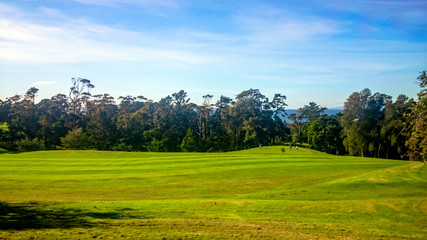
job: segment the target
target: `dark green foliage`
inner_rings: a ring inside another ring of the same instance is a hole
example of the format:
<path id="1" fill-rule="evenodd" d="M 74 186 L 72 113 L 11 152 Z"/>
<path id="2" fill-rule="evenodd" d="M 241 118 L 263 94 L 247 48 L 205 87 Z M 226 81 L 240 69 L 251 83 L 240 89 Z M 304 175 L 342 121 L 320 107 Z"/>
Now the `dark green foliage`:
<path id="1" fill-rule="evenodd" d="M 55 149 L 60 143 L 60 138 L 66 135 L 68 131 L 72 121 L 68 114 L 67 115 L 68 104 L 66 96 L 62 94 L 58 94 L 50 99 L 44 99 L 37 104 L 37 111 L 40 115 L 38 117 L 38 124 L 39 128 L 37 134 L 40 139 L 42 139 L 47 149 Z"/>
<path id="2" fill-rule="evenodd" d="M 111 148 L 111 150 L 116 151 L 122 151 L 131 152 L 132 150 L 132 146 L 125 144 L 127 143 L 120 142 L 122 143 L 119 143 Z"/>
<path id="3" fill-rule="evenodd" d="M 44 145 L 42 141 L 37 138 L 35 138 L 31 140 L 27 139 L 22 139 L 16 142 L 16 143 L 18 150 L 19 151 L 23 152 L 34 151 L 44 150 Z"/>
<path id="4" fill-rule="evenodd" d="M 194 152 L 198 150 L 198 145 L 195 137 L 191 128 L 188 128 L 186 135 L 182 141 L 181 145 L 180 145 L 182 152 Z"/>
<path id="5" fill-rule="evenodd" d="M 410 117 L 413 121 L 411 126 L 412 130 L 410 137 L 407 141 L 406 144 L 409 150 L 408 154 L 411 160 L 422 161 L 427 162 L 427 98 L 425 95 L 421 97 L 418 103 L 415 108 L 414 106 L 413 112 Z"/>
<path id="6" fill-rule="evenodd" d="M 306 122 L 316 119 L 322 115 L 327 109 L 326 107 L 322 107 L 314 102 L 310 102 L 309 105 L 305 105 L 304 107 L 299 109 L 298 112 L 299 116 L 301 116 L 301 118 L 306 120 Z"/>
<path id="7" fill-rule="evenodd" d="M 171 129 L 164 133 L 161 140 L 159 141 L 158 146 L 158 151 L 163 152 L 180 152 L 181 150 L 180 146 L 180 142 L 176 132 L 175 133 L 174 129 Z"/>
<path id="8" fill-rule="evenodd" d="M 409 99 L 404 95 L 399 95 L 395 102 L 388 101 L 385 107 L 385 116 L 383 121 L 381 124 L 381 129 L 379 143 L 380 141 L 381 147 L 379 150 L 380 157 L 385 158 L 399 159 L 403 158 L 406 159 L 408 158 L 407 153 L 408 149 L 405 145 L 405 142 L 410 138 L 410 132 L 407 126 L 408 121 L 409 123 L 408 117 L 416 103 L 413 99 Z"/>
<path id="9" fill-rule="evenodd" d="M 146 147 L 146 149 L 150 152 L 157 152 L 161 151 L 160 148 L 160 144 L 158 140 L 154 138 Z"/>
<path id="10" fill-rule="evenodd" d="M 114 146 L 117 140 L 116 126 L 114 122 L 114 118 L 116 114 L 117 107 L 111 104 L 110 105 L 98 106 L 94 111 L 89 114 L 89 120 L 86 127 L 87 133 L 90 137 L 96 149 L 107 150 Z"/>
<path id="11" fill-rule="evenodd" d="M 343 114 L 341 121 L 343 127 L 344 139 L 344 145 L 351 156 L 352 155 L 378 157 L 381 150 L 381 145 L 379 140 L 380 136 L 381 125 L 385 115 L 385 106 L 389 100 L 391 102 L 391 97 L 387 95 L 379 93 L 376 93 L 372 95 L 370 89 L 365 89 L 360 92 L 355 92 L 349 97 L 345 103 Z"/>
<path id="12" fill-rule="evenodd" d="M 412 111 L 408 116 L 408 127 L 410 130 L 410 138 L 406 141 L 406 145 L 409 149 L 408 154 L 410 159 L 413 160 L 427 162 L 427 98 L 427 83 L 426 70 L 420 72 L 420 75 L 417 79 L 421 90 L 418 94 L 418 100 L 415 106 L 411 109 Z"/>
<path id="13" fill-rule="evenodd" d="M 250 89 L 237 94 L 235 99 L 223 96 L 215 104 L 211 103 L 213 95 L 205 94 L 201 105 L 192 104 L 183 89 L 156 102 L 141 96 L 120 96 L 118 105 L 109 94 L 92 95 L 90 92 L 94 87 L 90 80 L 82 78 L 73 78 L 69 95 L 58 94 L 49 99 L 44 99 L 36 104 L 38 88 L 30 88 L 23 96 L 17 95 L 0 101 L 0 147 L 10 150 L 28 150 L 65 148 L 70 149 L 97 149 L 101 150 L 175 152 L 186 151 L 232 151 L 255 147 L 282 144 L 291 142 L 295 144 L 308 144 L 308 146 L 328 153 L 399 159 L 426 160 L 427 146 L 426 138 L 427 94 L 426 72 L 422 71 L 416 82 L 422 87 L 417 101 L 402 95 L 393 102 L 390 96 L 365 89 L 360 92 L 354 92 L 346 101 L 342 115 L 334 116 L 324 116 L 326 108 L 311 102 L 288 116 L 290 123 L 284 121 L 286 114 L 286 95 L 275 94 L 271 101 L 257 89 Z"/>
<path id="14" fill-rule="evenodd" d="M 89 136 L 85 133 L 83 132 L 83 128 L 78 128 L 68 132 L 66 136 L 61 138 L 61 142 L 65 149 L 71 149 L 78 150 L 83 149 L 88 149 L 92 148 L 92 143 L 90 140 Z"/>
<path id="15" fill-rule="evenodd" d="M 314 120 L 309 121 L 307 125 L 307 133 L 308 143 L 312 146 L 321 151 L 333 154 L 343 154 L 344 152 L 343 141 L 341 137 L 342 133 L 342 128 L 339 121 L 339 117 L 335 116 L 324 116 L 318 118 Z"/>

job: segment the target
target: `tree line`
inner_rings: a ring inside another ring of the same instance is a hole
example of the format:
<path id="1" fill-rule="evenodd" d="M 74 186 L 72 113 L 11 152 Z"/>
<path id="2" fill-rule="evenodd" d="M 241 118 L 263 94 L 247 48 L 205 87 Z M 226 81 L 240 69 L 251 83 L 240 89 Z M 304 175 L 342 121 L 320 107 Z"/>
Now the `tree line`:
<path id="1" fill-rule="evenodd" d="M 422 71 L 417 79 L 421 89 L 417 100 L 401 95 L 394 101 L 387 94 L 373 93 L 368 89 L 352 93 L 344 104 L 343 112 L 333 116 L 325 115 L 326 108 L 312 102 L 302 107 L 294 114 L 286 115 L 286 95 L 277 94 L 270 100 L 257 89 L 250 89 L 237 94 L 235 98 L 221 96 L 217 103 L 212 103 L 213 95 L 208 94 L 203 97 L 203 103 L 199 105 L 192 103 L 184 90 L 174 93 L 155 102 L 142 96 L 120 96 L 117 102 L 108 94 L 91 95 L 91 90 L 95 87 L 89 79 L 73 78 L 69 94 L 58 94 L 48 99 L 44 99 L 36 103 L 38 88 L 32 87 L 22 96 L 16 95 L 0 101 L 0 148 L 12 151 L 28 151 L 46 149 L 89 149 L 127 151 L 185 152 L 230 151 L 268 145 L 275 145 L 291 143 L 298 144 L 306 143 L 308 147 L 335 154 L 399 159 L 426 160 L 427 145 L 426 141 L 427 131 L 426 123 L 427 109 L 426 71 Z"/>

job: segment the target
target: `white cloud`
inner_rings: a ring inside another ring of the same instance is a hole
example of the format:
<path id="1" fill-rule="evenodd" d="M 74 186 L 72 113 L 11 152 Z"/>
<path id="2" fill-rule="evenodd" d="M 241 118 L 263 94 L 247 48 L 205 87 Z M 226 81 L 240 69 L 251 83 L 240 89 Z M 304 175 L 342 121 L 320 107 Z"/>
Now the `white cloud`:
<path id="1" fill-rule="evenodd" d="M 291 12 L 263 7 L 265 8 L 247 9 L 234 17 L 237 23 L 247 36 L 247 40 L 254 43 L 267 44 L 280 44 L 292 42 L 308 41 L 312 41 L 317 38 L 322 37 L 327 37 L 345 31 L 343 26 L 337 22 L 329 19 L 307 16 L 302 16 Z"/>
<path id="2" fill-rule="evenodd" d="M 171 7 L 175 7 L 176 5 L 175 1 L 169 0 L 73 0 L 76 2 L 89 5 L 109 6 L 113 7 L 118 6 L 124 4 L 142 6 L 156 6 Z"/>
<path id="3" fill-rule="evenodd" d="M 34 21 L 31 17 L 25 16 L 16 17 L 15 13 L 21 10 L 10 7 L 8 11 L 0 12 L 0 53 L 0 60 L 7 61 L 12 61 L 46 63 L 68 63 L 132 61 L 166 65 L 201 64 L 208 64 L 213 60 L 208 57 L 185 47 L 177 48 L 178 41 L 164 36 L 160 33 L 141 33 L 95 24 L 85 20 L 68 18 L 57 10 L 42 8 L 40 15 L 42 15 L 47 11 L 52 14 L 61 16 L 60 21 L 40 24 Z"/>
<path id="4" fill-rule="evenodd" d="M 32 85 L 35 86 L 43 86 L 52 85 L 56 84 L 56 81 L 36 81 L 38 82 L 33 82 Z"/>
<path id="5" fill-rule="evenodd" d="M 32 81 L 45 80 L 45 70 L 54 64 L 60 68 L 66 66 L 65 75 L 81 71 L 86 75 L 98 76 L 103 74 L 113 78 L 119 78 L 126 74 L 132 79 L 138 74 L 153 78 L 182 79 L 187 80 L 196 79 L 200 81 L 218 81 L 228 88 L 230 84 L 230 79 L 236 79 L 236 88 L 252 87 L 256 84 L 280 84 L 287 87 L 293 84 L 303 85 L 316 83 L 329 85 L 334 84 L 339 85 L 357 72 L 374 74 L 399 69 L 407 69 L 411 62 L 404 65 L 400 62 L 401 56 L 392 56 L 392 54 L 402 54 L 408 58 L 412 54 L 425 55 L 425 43 L 412 43 L 408 49 L 408 43 L 403 42 L 356 40 L 343 39 L 338 37 L 331 40 L 330 36 L 346 31 L 347 24 L 319 17 L 303 16 L 277 9 L 270 8 L 246 10 L 237 14 L 224 32 L 207 29 L 164 28 L 153 31 L 138 32 L 124 29 L 119 25 L 111 26 L 97 24 L 84 19 L 71 17 L 58 10 L 50 8 L 39 8 L 32 13 L 0 3 L 0 64 L 4 63 L 21 67 L 24 64 L 43 66 L 39 78 Z M 53 82 L 40 81 L 32 84 L 40 86 Z M 102 1 L 86 0 L 88 4 Z M 125 2 L 112 0 L 107 2 Z M 177 85 L 183 85 L 181 80 Z"/>

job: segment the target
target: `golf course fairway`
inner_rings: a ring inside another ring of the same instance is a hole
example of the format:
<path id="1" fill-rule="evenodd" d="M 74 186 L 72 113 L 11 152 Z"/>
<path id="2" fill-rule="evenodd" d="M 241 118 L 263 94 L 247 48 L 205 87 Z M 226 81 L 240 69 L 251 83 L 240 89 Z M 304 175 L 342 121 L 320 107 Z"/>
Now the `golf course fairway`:
<path id="1" fill-rule="evenodd" d="M 284 153 L 279 146 L 224 153 L 143 153 L 88 151 L 45 151 L 14 154 L 6 153 L 0 155 L 0 239 L 427 239 L 427 168 L 423 163 L 404 161 L 330 155 L 304 148 L 298 150 L 286 148 Z"/>

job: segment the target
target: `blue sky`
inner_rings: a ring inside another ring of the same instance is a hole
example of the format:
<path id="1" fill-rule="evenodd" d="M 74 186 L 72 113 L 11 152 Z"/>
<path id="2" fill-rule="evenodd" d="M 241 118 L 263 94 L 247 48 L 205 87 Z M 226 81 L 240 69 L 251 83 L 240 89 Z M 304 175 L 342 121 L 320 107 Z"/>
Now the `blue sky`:
<path id="1" fill-rule="evenodd" d="M 289 108 L 299 108 L 311 101 L 330 108 L 342 106 L 351 93 L 366 88 L 396 97 L 402 93 L 415 98 L 419 88 L 413 83 L 421 70 L 427 69 L 427 0 L 404 1 L 386 0 L 347 1 L 337 0 L 287 1 L 261 1 L 133 0 L 1 0 L 0 5 L 0 100 L 15 94 L 24 94 L 29 88 L 34 86 L 40 89 L 38 99 L 49 98 L 58 93 L 68 94 L 72 76 L 90 79 L 95 86 L 92 94 L 108 93 L 117 98 L 126 95 L 142 95 L 155 101 L 182 89 L 186 91 L 192 102 L 201 103 L 203 94 L 213 94 L 215 102 L 222 95 L 234 98 L 239 92 L 255 87 L 268 97 L 273 97 L 275 92 L 286 95 Z"/>

